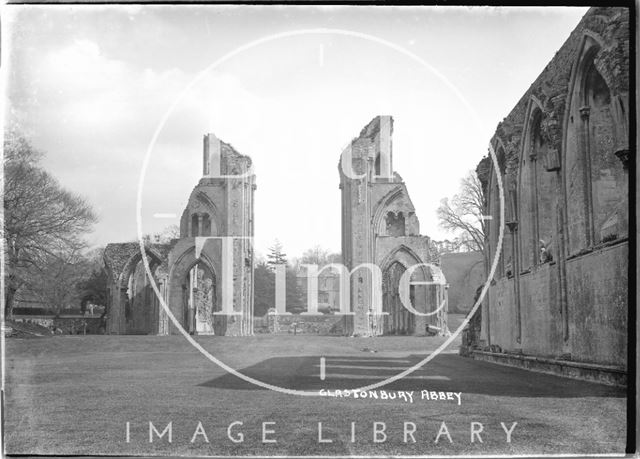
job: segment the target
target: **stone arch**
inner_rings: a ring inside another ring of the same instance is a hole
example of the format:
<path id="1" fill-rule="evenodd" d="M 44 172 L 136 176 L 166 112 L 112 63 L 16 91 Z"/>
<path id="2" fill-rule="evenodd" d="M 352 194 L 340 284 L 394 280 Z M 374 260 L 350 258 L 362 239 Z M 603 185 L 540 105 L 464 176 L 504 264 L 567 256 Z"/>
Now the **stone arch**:
<path id="1" fill-rule="evenodd" d="M 421 262 L 420 258 L 408 247 L 404 245 L 400 245 L 386 257 L 382 264 L 382 311 L 387 314 L 383 316 L 382 333 L 386 335 L 393 334 L 400 334 L 405 335 L 415 333 L 416 316 L 406 309 L 402 303 L 400 296 L 400 280 L 408 268 Z M 410 296 L 410 300 L 412 304 L 416 305 L 416 294 L 414 286 L 411 286 Z M 421 280 L 425 280 L 426 273 L 423 266 L 414 273 L 420 275 Z"/>
<path id="2" fill-rule="evenodd" d="M 210 230 L 210 234 L 202 234 L 205 236 L 218 236 L 222 229 L 220 215 L 218 208 L 208 195 L 201 191 L 196 194 L 197 199 L 205 205 L 206 209 L 202 212 L 209 220 Z"/>
<path id="3" fill-rule="evenodd" d="M 218 229 L 215 220 L 210 213 L 201 211 L 199 212 L 195 212 L 191 214 L 190 229 L 189 237 L 201 237 L 218 236 Z"/>
<path id="4" fill-rule="evenodd" d="M 197 329 L 197 322 L 189 323 L 190 317 L 196 319 L 197 310 L 192 311 L 191 317 L 188 310 L 187 295 L 191 286 L 189 277 L 195 265 L 201 265 L 209 272 L 215 285 L 212 298 L 213 311 L 220 311 L 222 302 L 220 289 L 221 279 L 213 261 L 204 250 L 199 259 L 195 259 L 195 246 L 191 245 L 184 250 L 175 260 L 172 264 L 168 274 L 169 298 L 169 306 L 173 315 L 188 332 L 206 334 L 224 334 L 226 324 L 223 316 L 213 316 L 211 329 Z"/>
<path id="5" fill-rule="evenodd" d="M 406 194 L 406 190 L 402 185 L 394 188 L 378 201 L 371 220 L 376 235 L 394 235 L 399 236 L 419 234 L 419 223 L 410 199 Z M 387 218 L 390 211 L 394 214 L 394 218 L 397 218 L 401 212 L 404 220 L 404 233 L 400 234 L 390 234 L 387 230 Z M 403 204 L 397 205 L 396 201 L 405 199 Z"/>
<path id="6" fill-rule="evenodd" d="M 401 244 L 385 256 L 381 264 L 381 268 L 383 272 L 394 262 L 397 261 L 401 263 L 406 269 L 414 265 L 427 262 L 422 260 L 420 256 L 411 248 L 405 244 Z M 424 266 L 417 269 L 413 275 L 420 274 L 420 278 L 416 280 L 432 280 L 433 278 L 430 270 L 429 272 Z"/>
<path id="7" fill-rule="evenodd" d="M 409 298 L 413 307 L 420 313 L 435 313 L 431 316 L 417 316 L 409 311 L 403 304 L 400 298 L 401 292 L 400 279 L 407 269 L 418 264 L 426 263 L 408 246 L 401 244 L 386 256 L 381 263 L 382 279 L 382 304 L 383 312 L 388 314 L 383 316 L 382 329 L 382 334 L 424 334 L 428 323 L 434 325 L 439 324 L 443 330 L 446 322 L 446 306 L 439 311 L 435 312 L 446 297 L 446 288 L 440 285 L 417 285 L 409 287 Z M 429 267 L 421 266 L 415 270 L 412 276 L 412 281 L 437 281 L 445 285 L 446 280 L 440 269 L 435 264 Z"/>
<path id="8" fill-rule="evenodd" d="M 212 313 L 220 311 L 220 306 L 217 300 L 217 279 L 213 266 L 209 263 L 202 259 L 194 261 L 186 271 L 183 277 L 183 300 L 182 307 L 183 313 L 182 322 L 185 330 L 192 334 L 215 334 L 215 317 Z"/>
<path id="9" fill-rule="evenodd" d="M 206 193 L 202 191 L 194 191 L 189 200 L 189 202 L 184 211 L 181 218 L 180 227 L 181 238 L 203 236 L 218 236 L 223 230 L 224 221 L 221 219 L 220 214 L 216 205 Z"/>
<path id="10" fill-rule="evenodd" d="M 536 221 L 535 217 L 536 195 L 535 182 L 537 174 L 535 152 L 528 144 L 531 140 L 529 136 L 531 131 L 530 127 L 525 133 L 525 140 L 522 144 L 522 149 L 519 160 L 517 185 L 518 201 L 518 242 L 520 245 L 520 265 L 523 270 L 528 270 L 534 265 L 537 251 L 535 239 L 536 229 L 535 231 Z M 542 112 L 537 106 L 530 117 L 530 125 L 539 126 Z"/>
<path id="11" fill-rule="evenodd" d="M 137 249 L 129 258 L 125 264 L 123 269 L 119 277 L 118 284 L 120 288 L 125 288 L 128 281 L 128 278 L 142 260 L 142 253 Z M 155 268 L 162 263 L 163 258 L 158 251 L 151 247 L 145 247 L 145 252 L 149 261 L 149 267 L 151 268 L 151 272 L 154 273 Z"/>
<path id="12" fill-rule="evenodd" d="M 545 159 L 550 147 L 548 138 L 543 133 L 543 120 L 546 115 L 539 101 L 532 97 L 529 102 L 525 118 L 524 131 L 518 172 L 519 214 L 518 232 L 519 236 L 521 266 L 525 270 L 549 259 L 541 255 L 542 246 L 551 252 L 550 246 L 555 232 L 554 223 L 554 205 L 553 201 L 555 188 L 554 178 L 553 174 L 548 173 L 545 164 Z"/>
<path id="13" fill-rule="evenodd" d="M 393 236 L 405 236 L 406 232 L 405 219 L 404 213 L 401 211 L 397 212 L 389 211 L 386 214 L 385 219 L 386 235 Z"/>
<path id="14" fill-rule="evenodd" d="M 499 172 L 505 196 L 505 219 L 508 221 L 514 217 L 515 213 L 507 211 L 511 206 L 512 201 L 515 202 L 515 192 L 508 191 L 506 183 L 507 179 L 506 172 L 506 149 L 504 144 L 498 136 L 495 141 L 494 148 L 498 162 L 498 169 L 497 171 L 495 165 L 492 160 L 491 162 L 488 186 L 487 207 L 487 213 L 491 218 L 488 223 L 488 232 L 489 260 L 492 260 L 498 249 L 498 239 L 500 227 L 506 223 L 500 221 L 500 202 L 499 189 L 497 181 L 497 175 Z M 509 266 L 513 266 L 511 244 L 505 239 L 510 236 L 505 231 L 505 236 L 501 253 L 496 271 L 496 277 L 500 278 L 505 275 L 510 270 Z"/>
<path id="15" fill-rule="evenodd" d="M 372 218 L 372 224 L 377 234 L 384 235 L 386 230 L 385 221 L 385 217 L 389 207 L 392 202 L 402 196 L 402 187 L 397 187 L 388 192 L 383 198 L 379 200 Z"/>
<path id="16" fill-rule="evenodd" d="M 628 177 L 625 165 L 616 154 L 618 146 L 626 144 L 625 140 L 620 138 L 619 118 L 626 116 L 623 107 L 615 93 L 608 69 L 602 69 L 604 59 L 598 59 L 603 45 L 595 34 L 585 34 L 576 63 L 572 71 L 569 87 L 569 95 L 564 123 L 565 127 L 563 165 L 563 176 L 568 245 L 568 254 L 573 255 L 600 243 L 625 237 L 628 233 L 627 199 L 620 200 L 620 196 L 626 196 Z"/>
<path id="17" fill-rule="evenodd" d="M 142 258 L 142 253 L 137 249 L 127 261 L 118 279 L 118 289 L 120 309 L 120 329 L 127 333 L 136 334 L 148 334 L 157 332 L 159 308 L 159 302 L 151 286 Z M 149 247 L 145 247 L 151 273 L 155 276 L 156 269 L 162 264 L 162 258 L 156 250 Z"/>

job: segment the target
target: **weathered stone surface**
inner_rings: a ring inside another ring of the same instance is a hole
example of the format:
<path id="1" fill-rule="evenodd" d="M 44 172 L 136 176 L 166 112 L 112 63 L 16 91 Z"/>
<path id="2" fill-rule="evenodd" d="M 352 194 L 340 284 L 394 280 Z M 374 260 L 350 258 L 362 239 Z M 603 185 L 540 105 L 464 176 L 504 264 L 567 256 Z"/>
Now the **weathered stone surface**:
<path id="1" fill-rule="evenodd" d="M 256 321 L 255 333 L 266 333 L 286 335 L 321 335 L 328 336 L 332 335 L 341 336 L 345 335 L 349 329 L 352 318 L 346 315 L 323 314 L 319 315 L 303 315 L 299 314 L 283 315 L 268 314 L 264 317 Z"/>
<path id="2" fill-rule="evenodd" d="M 339 167 L 342 196 L 342 248 L 343 262 L 350 271 L 362 264 L 376 265 L 381 271 L 382 279 L 375 279 L 368 269 L 362 268 L 352 275 L 350 281 L 351 309 L 354 313 L 352 333 L 356 335 L 374 335 L 390 333 L 424 335 L 428 325 L 439 327 L 446 334 L 446 288 L 442 285 L 412 286 L 410 296 L 417 311 L 433 315 L 427 316 L 410 313 L 403 305 L 400 299 L 399 283 L 401 275 L 412 266 L 434 261 L 429 237 L 420 235 L 419 222 L 405 184 L 399 174 L 393 171 L 392 137 L 393 121 L 390 116 L 378 116 L 367 125 L 342 154 Z M 412 281 L 432 281 L 434 277 L 442 277 L 439 268 L 419 266 L 412 277 Z M 444 300 L 445 306 L 440 312 L 434 312 Z M 381 316 L 380 311 L 389 314 Z"/>
<path id="3" fill-rule="evenodd" d="M 623 160 L 628 145 L 629 37 L 629 10 L 622 8 L 592 8 L 509 114 L 498 126 L 492 141 L 500 167 L 484 158 L 476 169 L 486 190 L 488 214 L 492 215 L 488 237 L 489 264 L 500 250 L 499 263 L 482 310 L 482 337 L 476 346 L 549 358 L 569 358 L 573 361 L 626 368 L 628 238 L 628 171 Z M 498 175 L 504 184 L 506 222 L 499 222 Z M 498 247 L 499 229 L 505 224 L 503 245 Z"/>
<path id="4" fill-rule="evenodd" d="M 250 335 L 253 331 L 253 252 L 249 238 L 253 236 L 253 196 L 255 188 L 255 177 L 251 171 L 251 159 L 235 151 L 232 146 L 220 141 L 212 133 L 204 137 L 203 160 L 203 176 L 192 192 L 180 222 L 180 237 L 166 244 L 147 244 L 145 248 L 157 293 L 153 288 L 141 261 L 140 247 L 137 242 L 107 245 L 104 257 L 106 269 L 110 276 L 108 327 L 108 333 L 176 334 L 180 330 L 169 322 L 169 317 L 161 306 L 158 296 L 162 297 L 181 326 L 190 333 L 201 333 L 231 335 Z M 233 266 L 229 272 L 223 271 L 222 256 L 222 237 L 235 237 L 232 244 Z M 235 314 L 223 314 L 223 301 L 227 284 L 231 285 L 233 292 L 228 295 L 229 307 Z M 203 242 L 201 253 L 196 257 L 196 238 L 214 237 Z"/>
<path id="5" fill-rule="evenodd" d="M 479 252 L 459 252 L 457 253 L 445 253 L 440 258 L 440 267 L 449 285 L 448 294 L 448 308 L 450 313 L 468 313 L 474 304 L 474 296 L 477 288 L 482 286 L 486 281 L 483 255 Z"/>

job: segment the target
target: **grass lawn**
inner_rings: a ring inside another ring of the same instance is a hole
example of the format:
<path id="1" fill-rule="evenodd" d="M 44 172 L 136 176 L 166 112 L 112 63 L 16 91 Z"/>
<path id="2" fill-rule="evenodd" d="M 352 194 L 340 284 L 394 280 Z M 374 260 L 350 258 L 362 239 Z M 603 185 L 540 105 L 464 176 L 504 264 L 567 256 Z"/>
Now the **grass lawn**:
<path id="1" fill-rule="evenodd" d="M 414 391 L 412 404 L 403 400 L 292 396 L 263 389 L 230 375 L 208 361 L 179 336 L 60 336 L 37 339 L 12 339 L 6 340 L 5 447 L 8 454 L 234 455 L 391 455 L 585 453 L 623 453 L 625 438 L 625 393 L 621 389 L 519 370 L 458 357 L 456 345 L 407 378 L 379 389 L 389 391 Z M 201 344 L 226 363 L 257 379 L 290 388 L 309 390 L 355 388 L 378 381 L 414 363 L 436 348 L 444 339 L 399 337 L 361 338 L 265 335 L 246 338 L 197 337 Z M 421 400 L 421 390 L 461 392 L 461 402 Z M 161 431 L 172 421 L 172 443 L 166 437 L 149 444 L 149 420 Z M 385 422 L 386 441 L 375 443 L 373 437 L 373 422 Z M 470 442 L 470 422 L 483 423 L 482 441 Z M 231 427 L 234 438 L 242 431 L 244 442 L 235 443 L 227 437 L 227 427 L 236 420 L 244 424 Z M 410 436 L 404 441 L 405 422 L 415 424 L 414 444 Z M 200 420 L 209 443 L 199 434 L 192 444 L 191 440 Z M 508 427 L 517 422 L 509 444 L 500 422 Z M 326 380 L 320 380 L 320 357 L 326 357 Z M 277 443 L 262 443 L 263 422 L 269 422 L 267 438 Z M 433 442 L 444 421 L 452 441 L 445 435 Z M 318 443 L 318 422 L 322 422 L 322 436 L 332 443 Z M 130 441 L 126 442 L 125 425 L 130 422 Z M 351 441 L 351 422 L 355 423 L 355 441 Z"/>

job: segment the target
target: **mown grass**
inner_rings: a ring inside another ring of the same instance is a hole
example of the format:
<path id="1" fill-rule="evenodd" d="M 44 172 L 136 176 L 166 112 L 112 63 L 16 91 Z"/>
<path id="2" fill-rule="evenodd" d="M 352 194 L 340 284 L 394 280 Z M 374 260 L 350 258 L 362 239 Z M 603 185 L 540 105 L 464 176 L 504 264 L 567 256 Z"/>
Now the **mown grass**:
<path id="1" fill-rule="evenodd" d="M 457 356 L 453 347 L 412 375 L 435 377 L 440 379 L 409 379 L 390 384 L 384 390 L 409 390 L 462 391 L 462 405 L 451 402 L 417 400 L 413 403 L 385 400 L 293 396 L 259 388 L 229 375 L 204 358 L 181 337 L 123 336 L 57 336 L 52 338 L 7 340 L 5 434 L 6 452 L 15 454 L 312 455 L 616 453 L 624 450 L 625 404 L 623 390 L 474 361 Z M 396 373 L 379 367 L 401 368 L 419 360 L 441 344 L 442 338 L 385 337 L 377 339 L 297 336 L 259 336 L 247 338 L 201 337 L 197 341 L 226 363 L 257 379 L 313 392 L 323 388 L 347 388 L 378 381 L 378 375 Z M 345 371 L 360 379 L 330 378 L 320 382 L 318 364 L 322 355 L 330 362 L 340 359 L 366 368 Z M 148 442 L 149 420 L 161 430 L 171 421 L 174 439 Z M 233 421 L 241 421 L 245 441 L 236 444 L 227 438 L 227 427 Z M 262 422 L 274 422 L 276 444 L 262 443 Z M 386 423 L 387 442 L 373 442 L 372 426 L 375 421 Z M 483 442 L 469 442 L 471 421 L 484 423 Z M 416 443 L 402 441 L 404 422 L 414 422 Z M 518 421 L 511 443 L 507 443 L 500 422 L 510 425 Z M 434 440 L 443 420 L 447 425 L 453 444 L 445 436 L 435 445 Z M 200 420 L 210 441 L 205 443 L 202 436 L 190 441 Z M 323 423 L 323 436 L 332 439 L 333 443 L 318 443 L 318 421 Z M 131 423 L 130 443 L 125 442 L 125 422 Z M 356 441 L 351 443 L 350 424 L 356 422 Z"/>

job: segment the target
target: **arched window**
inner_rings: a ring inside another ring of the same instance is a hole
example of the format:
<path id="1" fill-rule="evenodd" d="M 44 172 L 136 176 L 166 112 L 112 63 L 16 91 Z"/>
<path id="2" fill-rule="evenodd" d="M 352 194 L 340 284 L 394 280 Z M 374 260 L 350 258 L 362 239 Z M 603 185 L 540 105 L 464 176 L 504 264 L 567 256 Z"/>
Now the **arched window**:
<path id="1" fill-rule="evenodd" d="M 534 243 L 536 250 L 534 261 L 535 264 L 548 261 L 549 257 L 543 256 L 541 252 L 542 246 L 550 253 L 554 252 L 550 247 L 558 242 L 553 240 L 553 236 L 556 232 L 554 216 L 554 204 L 557 197 L 555 174 L 545 170 L 545 158 L 548 153 L 549 146 L 542 132 L 541 124 L 542 120 L 542 113 L 538 111 L 531 128 L 531 138 L 530 147 L 532 156 L 535 160 L 534 179 L 534 203 L 535 221 L 533 226 L 534 236 Z"/>
<path id="2" fill-rule="evenodd" d="M 183 325 L 189 333 L 200 333 L 209 334 L 214 332 L 214 317 L 213 313 L 221 310 L 221 306 L 217 303 L 216 282 L 216 277 L 212 270 L 203 262 L 198 262 L 187 272 L 183 285 Z"/>
<path id="3" fill-rule="evenodd" d="M 594 63 L 600 47 L 592 37 L 585 37 L 582 52 L 573 75 L 570 95 L 571 101 L 567 120 L 564 177 L 566 200 L 569 254 L 575 254 L 593 245 L 626 236 L 628 232 L 627 197 L 627 187 L 628 177 L 620 160 L 615 156 L 615 146 L 622 140 L 615 137 L 625 130 L 619 130 L 617 124 L 624 120 L 616 121 L 612 112 L 613 108 L 611 89 Z"/>
<path id="4" fill-rule="evenodd" d="M 405 236 L 405 220 L 403 212 L 394 213 L 390 211 L 387 214 L 385 219 L 386 223 L 386 234 L 390 236 Z"/>
<path id="5" fill-rule="evenodd" d="M 599 72 L 591 61 L 586 73 L 585 84 L 585 106 L 589 108 L 587 123 L 588 127 L 588 147 L 591 178 L 593 241 L 597 243 L 627 235 L 627 205 L 625 197 L 627 192 L 627 178 L 622 162 L 614 155 L 615 137 L 615 122 L 612 114 L 611 95 L 609 88 Z"/>
<path id="6" fill-rule="evenodd" d="M 196 237 L 200 235 L 199 220 L 199 218 L 197 214 L 193 214 L 191 218 L 191 237 Z"/>
<path id="7" fill-rule="evenodd" d="M 505 200 L 505 206 L 507 209 L 509 204 L 508 197 L 508 192 L 506 182 L 506 176 L 505 153 L 503 147 L 499 146 L 496 151 L 496 155 L 498 162 L 497 170 L 492 160 L 491 174 L 489 182 L 488 213 L 492 218 L 488 221 L 489 264 L 493 263 L 493 260 L 498 250 L 498 244 L 500 229 L 500 225 L 505 225 L 506 221 L 501 221 L 500 216 L 500 195 L 497 177 L 498 173 L 501 179 Z M 505 228 L 502 247 L 498 264 L 495 274 L 496 279 L 513 273 L 512 265 L 513 266 L 512 254 L 509 231 Z M 509 212 L 505 210 L 505 220 L 509 221 Z"/>
<path id="8" fill-rule="evenodd" d="M 201 237 L 202 236 L 212 236 L 211 231 L 211 220 L 209 215 L 208 214 L 204 214 L 202 221 Z"/>
<path id="9" fill-rule="evenodd" d="M 535 263 L 537 251 L 537 246 L 535 232 L 536 219 L 535 214 L 536 197 L 535 188 L 536 160 L 534 153 L 531 148 L 533 141 L 530 139 L 525 139 L 525 149 L 520 159 L 520 163 L 518 185 L 518 230 L 520 249 L 520 264 L 521 272 L 530 269 Z M 539 109 L 536 113 L 539 119 Z"/>
<path id="10" fill-rule="evenodd" d="M 530 112 L 527 131 L 525 134 L 523 154 L 521 160 L 519 186 L 519 234 L 521 254 L 521 266 L 524 271 L 533 266 L 549 260 L 549 256 L 541 254 L 543 249 L 551 253 L 550 245 L 553 241 L 554 227 L 553 213 L 555 193 L 554 175 L 545 170 L 544 161 L 548 147 L 547 142 L 542 134 L 541 124 L 543 115 L 541 109 L 536 106 Z"/>

